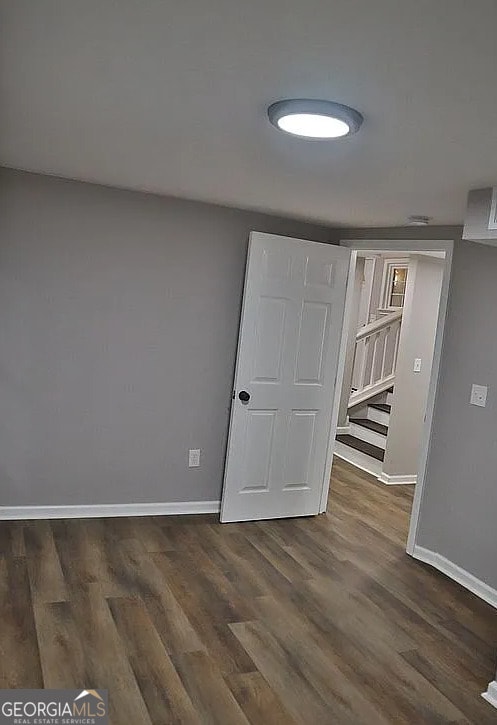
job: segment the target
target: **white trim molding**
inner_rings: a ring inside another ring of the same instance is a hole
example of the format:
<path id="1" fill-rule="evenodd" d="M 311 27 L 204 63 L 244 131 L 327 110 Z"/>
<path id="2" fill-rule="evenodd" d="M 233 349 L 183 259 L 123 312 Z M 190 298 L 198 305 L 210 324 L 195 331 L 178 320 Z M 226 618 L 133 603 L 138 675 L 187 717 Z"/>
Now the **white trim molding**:
<path id="1" fill-rule="evenodd" d="M 335 381 L 335 387 L 332 405 L 332 413 L 328 435 L 327 453 L 322 486 L 319 513 L 324 513 L 327 509 L 335 444 L 336 429 L 338 424 L 340 405 L 345 368 L 350 317 L 352 308 L 354 292 L 354 281 L 357 253 L 351 250 L 350 255 L 342 323 L 342 329 L 340 339 L 340 344 Z"/>
<path id="2" fill-rule="evenodd" d="M 488 702 L 492 705 L 497 708 L 497 680 L 490 683 L 486 692 L 482 693 L 482 697 Z"/>
<path id="3" fill-rule="evenodd" d="M 347 426 L 338 426 L 336 430 L 336 434 L 339 435 L 346 435 L 350 434 L 351 429 L 350 425 L 345 425 Z"/>
<path id="4" fill-rule="evenodd" d="M 150 503 L 118 504 L 43 506 L 0 506 L 0 520 L 54 519 L 81 518 L 123 517 L 184 515 L 193 514 L 220 513 L 220 501 L 193 501 L 191 502 Z"/>
<path id="5" fill-rule="evenodd" d="M 497 590 L 487 584 L 438 553 L 415 544 L 412 554 L 413 557 L 430 565 L 437 569 L 497 609 Z"/>
<path id="6" fill-rule="evenodd" d="M 397 475 L 390 475 L 382 471 L 378 478 L 381 483 L 388 485 L 394 485 L 417 484 L 417 474 Z"/>

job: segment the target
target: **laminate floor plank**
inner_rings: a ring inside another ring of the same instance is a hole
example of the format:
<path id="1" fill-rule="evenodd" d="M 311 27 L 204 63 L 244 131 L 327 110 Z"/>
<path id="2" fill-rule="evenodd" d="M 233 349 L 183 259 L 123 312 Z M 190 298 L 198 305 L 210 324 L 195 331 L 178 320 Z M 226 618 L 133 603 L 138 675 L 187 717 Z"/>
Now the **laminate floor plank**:
<path id="1" fill-rule="evenodd" d="M 319 634 L 312 629 L 307 618 L 301 616 L 299 612 L 291 612 L 286 604 L 271 597 L 262 597 L 258 602 L 262 620 L 275 637 L 291 663 L 298 662 L 298 666 L 324 701 L 325 701 L 338 722 L 356 718 L 363 722 L 385 725 L 388 721 L 364 694 L 359 683 L 346 675 L 338 665 L 336 658 L 327 656 L 321 647 Z"/>
<path id="2" fill-rule="evenodd" d="M 349 701 L 354 703 L 359 722 L 379 722 L 379 713 L 387 711 L 390 704 L 394 705 L 397 719 L 403 713 L 406 723 L 419 722 L 428 714 L 436 722 L 450 722 L 460 714 L 448 698 L 431 688 L 431 684 L 416 672 L 410 671 L 398 650 L 406 640 L 391 635 L 391 641 L 385 642 L 385 627 L 375 629 L 371 620 L 369 630 L 363 627 L 348 614 L 357 608 L 352 602 L 347 603 L 347 595 L 340 602 L 330 601 L 330 615 L 326 628 L 316 627 L 311 613 L 319 610 L 322 621 L 324 610 L 320 601 L 315 609 L 305 593 L 297 608 L 265 597 L 259 600 L 265 623 L 271 622 L 271 631 L 282 640 L 288 639 L 288 647 L 294 650 L 301 659 L 309 652 L 306 671 L 316 673 L 316 682 L 322 672 L 327 674 L 321 693 L 323 697 L 345 697 L 349 692 Z M 380 692 L 387 692 L 390 702 L 386 704 L 384 696 L 377 698 Z M 364 688 L 364 683 L 368 681 L 374 685 L 372 689 Z M 301 613 L 310 611 L 311 617 L 303 617 Z M 354 663 L 353 669 L 348 665 Z"/>
<path id="3" fill-rule="evenodd" d="M 224 723 L 231 725 L 248 725 L 249 722 L 239 704 L 223 678 L 214 661 L 204 652 L 182 654 L 175 658 L 175 664 L 184 685 L 197 709 L 202 725 L 217 725 Z"/>
<path id="4" fill-rule="evenodd" d="M 245 555 L 245 549 L 242 536 L 241 546 L 232 545 L 240 541 L 240 534 L 224 535 L 224 527 L 218 525 L 205 531 L 205 541 L 208 547 L 209 556 L 214 556 L 226 577 L 235 585 L 240 594 L 249 601 L 258 596 L 263 596 L 267 591 L 267 585 L 249 560 Z"/>
<path id="5" fill-rule="evenodd" d="M 282 547 L 268 534 L 261 527 L 252 535 L 245 536 L 250 542 L 271 565 L 293 584 L 296 584 L 307 579 L 312 578 L 310 572 L 295 559 L 288 550 Z"/>
<path id="6" fill-rule="evenodd" d="M 102 597 L 100 587 L 90 585 L 70 604 L 82 645 L 86 673 L 90 680 L 92 689 L 107 688 L 109 695 L 110 723 L 139 723 L 145 725 L 151 725 L 151 720 L 131 665 L 127 657 L 126 647 L 120 636 L 110 610 L 108 601 Z M 83 686 L 87 688 L 86 682 Z"/>
<path id="7" fill-rule="evenodd" d="M 219 611 L 213 610 L 213 603 L 209 596 L 208 591 L 199 590 L 195 575 L 194 569 L 185 565 L 184 559 L 173 563 L 166 557 L 156 555 L 157 559 L 162 558 L 159 564 L 166 577 L 170 581 L 174 594 L 187 616 L 207 651 L 213 656 L 221 673 L 228 674 L 239 672 L 250 672 L 256 669 L 249 655 L 233 634 L 228 625 L 234 620 L 231 608 L 225 608 L 224 601 Z M 226 619 L 221 615 L 224 610 L 228 615 Z"/>
<path id="8" fill-rule="evenodd" d="M 375 604 L 379 611 L 382 611 L 392 624 L 400 628 L 415 641 L 417 645 L 432 658 L 438 656 L 450 660 L 455 658 L 468 664 L 476 675 L 484 680 L 488 671 L 489 655 L 484 656 L 480 653 L 468 650 L 463 642 L 454 637 L 451 632 L 446 630 L 441 623 L 431 621 L 420 613 L 411 610 L 408 605 L 398 599 L 379 584 L 375 582 L 371 584 L 368 594 L 369 601 Z M 495 641 L 495 632 L 491 640 Z M 488 620 L 493 619 L 491 610 L 491 615 Z"/>
<path id="9" fill-rule="evenodd" d="M 37 635 L 39 646 L 44 687 L 54 689 L 77 689 L 83 683 L 89 688 L 96 685 L 90 681 L 91 674 L 87 670 L 83 645 L 80 639 L 78 628 L 73 616 L 70 602 L 64 601 L 51 603 L 37 603 L 34 608 Z"/>
<path id="10" fill-rule="evenodd" d="M 35 688 L 43 688 L 43 677 L 34 617 L 33 606 L 26 561 L 18 558 L 0 558 L 0 689 Z"/>
<path id="11" fill-rule="evenodd" d="M 145 554 L 136 542 L 128 540 L 112 555 L 113 561 L 113 566 L 121 571 L 121 581 L 126 581 L 128 596 L 138 598 L 143 601 L 168 653 L 172 655 L 204 650 L 204 646 L 197 631 L 190 621 L 185 610 L 176 597 L 172 587 L 174 583 L 172 579 L 165 578 L 157 563 L 165 555 L 156 553 L 152 554 Z"/>
<path id="12" fill-rule="evenodd" d="M 20 521 L 4 521 L 0 527 L 0 556 L 7 556 L 17 558 L 21 558 L 25 556 L 24 527 L 24 522 Z"/>
<path id="13" fill-rule="evenodd" d="M 352 725 L 357 722 L 338 703 L 334 707 L 323 699 L 310 681 L 311 673 L 304 671 L 302 660 L 287 652 L 267 626 L 257 621 L 230 625 L 233 631 L 254 660 L 258 669 L 285 705 L 294 719 L 300 723 L 321 723 L 325 725 L 338 722 L 344 725 Z"/>
<path id="14" fill-rule="evenodd" d="M 24 530 L 24 537 L 30 584 L 34 602 L 49 602 L 66 601 L 68 597 L 65 580 L 58 553 L 54 541 L 50 521 L 37 521 L 28 523 Z"/>
<path id="15" fill-rule="evenodd" d="M 252 725 L 261 725 L 267 723 L 274 725 L 297 725 L 297 721 L 294 720 L 260 672 L 251 672 L 249 673 L 235 674 L 226 676 L 225 679 L 245 715 Z"/>
<path id="16" fill-rule="evenodd" d="M 333 465 L 328 512 L 323 516 L 220 525 L 216 515 L 0 522 L 0 688 L 108 688 L 111 725 L 463 725 L 497 725 L 497 711 L 479 696 L 496 674 L 497 616 L 494 609 L 434 569 L 406 555 L 405 548 L 412 497 L 412 486 L 387 486 L 338 458 Z"/>
<path id="17" fill-rule="evenodd" d="M 473 674 L 468 668 L 464 668 L 458 664 L 454 665 L 454 659 L 449 663 L 441 663 L 440 658 L 434 661 L 415 650 L 402 653 L 407 662 L 429 681 L 453 703 L 463 715 L 471 721 L 475 721 L 482 725 L 495 725 L 497 718 L 494 712 L 490 711 L 483 699 L 468 698 L 467 693 L 455 682 L 462 677 L 476 689 L 479 685 Z"/>
<path id="18" fill-rule="evenodd" d="M 70 519 L 51 522 L 52 531 L 67 586 L 71 591 L 70 598 L 76 597 L 81 585 L 91 585 L 94 592 L 98 586 L 101 596 L 124 597 L 128 594 L 125 583 L 119 581 L 119 570 L 115 570 L 112 565 L 112 552 L 119 548 L 123 539 L 114 535 L 114 521 L 101 519 Z"/>
<path id="19" fill-rule="evenodd" d="M 234 621 L 245 621 L 253 618 L 253 610 L 248 600 L 238 592 L 237 588 L 204 550 L 203 543 L 199 541 L 197 547 L 187 552 L 181 553 L 171 553 L 166 557 L 156 557 L 163 565 L 166 561 L 189 576 L 190 587 L 195 589 L 198 597 L 205 599 L 213 617 L 225 622 Z"/>
<path id="20" fill-rule="evenodd" d="M 183 685 L 177 671 L 165 649 L 161 639 L 151 620 L 143 603 L 135 599 L 110 599 L 109 605 L 118 632 L 125 647 L 127 655 L 152 721 L 156 725 L 163 723 L 183 723 L 187 725 L 202 725 L 201 719 Z"/>

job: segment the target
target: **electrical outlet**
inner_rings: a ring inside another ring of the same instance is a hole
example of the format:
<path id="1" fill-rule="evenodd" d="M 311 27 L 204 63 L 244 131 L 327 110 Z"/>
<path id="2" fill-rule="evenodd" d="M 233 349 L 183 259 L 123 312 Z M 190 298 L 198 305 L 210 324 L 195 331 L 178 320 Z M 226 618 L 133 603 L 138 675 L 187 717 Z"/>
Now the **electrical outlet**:
<path id="1" fill-rule="evenodd" d="M 422 361 L 420 358 L 416 358 L 414 361 L 413 371 L 416 372 L 420 372 L 421 370 Z"/>
<path id="2" fill-rule="evenodd" d="M 487 393 L 488 391 L 487 386 L 473 384 L 471 391 L 470 404 L 481 407 L 486 407 Z"/>
<path id="3" fill-rule="evenodd" d="M 200 449 L 190 449 L 189 452 L 188 464 L 190 468 L 193 467 L 199 467 L 200 465 Z"/>

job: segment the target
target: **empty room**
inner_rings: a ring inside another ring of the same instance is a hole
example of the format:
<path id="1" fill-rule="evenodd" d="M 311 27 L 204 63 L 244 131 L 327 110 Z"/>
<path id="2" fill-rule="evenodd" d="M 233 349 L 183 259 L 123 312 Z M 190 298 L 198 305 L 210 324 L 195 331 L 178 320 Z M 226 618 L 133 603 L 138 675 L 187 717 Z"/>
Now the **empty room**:
<path id="1" fill-rule="evenodd" d="M 497 5 L 491 0 L 307 0 L 253 0 L 0 0 L 0 723 L 34 725 L 348 725 L 497 724 L 497 98 L 495 92 Z"/>

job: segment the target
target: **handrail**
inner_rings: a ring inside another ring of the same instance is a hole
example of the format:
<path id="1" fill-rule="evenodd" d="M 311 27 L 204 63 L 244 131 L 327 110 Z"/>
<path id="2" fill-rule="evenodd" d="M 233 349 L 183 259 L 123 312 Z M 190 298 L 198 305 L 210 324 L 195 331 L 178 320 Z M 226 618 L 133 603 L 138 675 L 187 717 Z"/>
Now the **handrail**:
<path id="1" fill-rule="evenodd" d="M 390 326 L 394 322 L 402 318 L 402 310 L 398 310 L 387 314 L 383 316 L 379 319 L 360 328 L 357 333 L 356 338 L 357 342 L 372 335 L 372 334 Z"/>
<path id="2" fill-rule="evenodd" d="M 352 390 L 349 401 L 349 408 L 363 403 L 373 396 L 385 391 L 395 383 L 395 371 L 398 353 L 402 315 L 402 310 L 397 310 L 383 315 L 379 319 L 360 328 L 356 334 L 352 373 Z"/>

